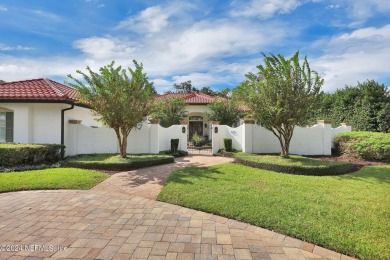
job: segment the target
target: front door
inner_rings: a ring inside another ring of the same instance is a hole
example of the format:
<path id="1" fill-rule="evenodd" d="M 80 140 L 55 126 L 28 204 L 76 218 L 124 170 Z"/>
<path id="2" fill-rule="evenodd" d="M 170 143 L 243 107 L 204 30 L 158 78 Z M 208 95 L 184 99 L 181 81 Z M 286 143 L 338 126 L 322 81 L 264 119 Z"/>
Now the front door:
<path id="1" fill-rule="evenodd" d="M 192 140 L 192 137 L 196 132 L 198 136 L 203 136 L 203 122 L 201 121 L 190 121 L 189 124 L 189 140 Z"/>

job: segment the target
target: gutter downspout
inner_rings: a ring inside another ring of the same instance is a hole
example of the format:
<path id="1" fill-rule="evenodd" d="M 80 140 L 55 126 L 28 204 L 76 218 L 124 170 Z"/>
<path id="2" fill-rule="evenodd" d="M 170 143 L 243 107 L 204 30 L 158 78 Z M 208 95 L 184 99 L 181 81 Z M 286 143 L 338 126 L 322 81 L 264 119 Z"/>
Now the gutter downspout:
<path id="1" fill-rule="evenodd" d="M 61 148 L 61 159 L 63 159 L 65 154 L 64 143 L 64 119 L 65 111 L 70 110 L 72 110 L 74 107 L 74 102 L 73 104 L 72 102 L 71 107 L 67 108 L 61 110 L 61 143 L 62 147 Z"/>

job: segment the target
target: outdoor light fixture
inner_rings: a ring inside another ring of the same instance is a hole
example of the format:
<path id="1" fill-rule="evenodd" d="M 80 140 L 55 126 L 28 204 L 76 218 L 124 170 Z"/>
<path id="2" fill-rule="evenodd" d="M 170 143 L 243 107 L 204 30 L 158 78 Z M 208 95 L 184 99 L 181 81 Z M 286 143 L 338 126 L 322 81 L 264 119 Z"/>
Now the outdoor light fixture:
<path id="1" fill-rule="evenodd" d="M 215 127 L 214 130 L 215 133 L 218 133 L 218 127 Z"/>
<path id="2" fill-rule="evenodd" d="M 204 124 L 204 127 L 207 128 L 207 124 Z"/>
<path id="3" fill-rule="evenodd" d="M 186 133 L 186 129 L 183 125 L 182 129 L 182 133 Z"/>

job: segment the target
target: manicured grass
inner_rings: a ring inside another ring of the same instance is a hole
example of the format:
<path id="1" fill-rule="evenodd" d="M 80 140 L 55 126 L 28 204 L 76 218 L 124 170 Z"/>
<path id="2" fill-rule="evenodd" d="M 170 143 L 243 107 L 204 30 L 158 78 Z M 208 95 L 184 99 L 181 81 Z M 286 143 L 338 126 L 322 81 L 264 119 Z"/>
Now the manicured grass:
<path id="1" fill-rule="evenodd" d="M 175 171 L 171 174 L 158 198 L 158 200 L 193 208 L 246 222 L 311 242 L 342 253 L 365 259 L 390 259 L 390 166 L 368 166 L 354 173 L 337 176 L 310 176 L 283 174 L 265 170 L 256 169 L 236 164 L 225 164 L 206 168 L 199 168 L 193 167 Z"/>
<path id="2" fill-rule="evenodd" d="M 110 176 L 107 174 L 95 171 L 89 170 L 70 168 L 52 168 L 50 169 L 38 170 L 19 172 L 0 173 L 0 193 L 5 192 L 27 190 L 36 190 L 59 189 L 90 189 Z"/>
<path id="3" fill-rule="evenodd" d="M 73 167 L 90 169 L 111 170 L 129 170 L 144 167 L 163 164 L 170 163 L 174 162 L 174 157 L 170 155 L 157 154 L 137 155 L 129 155 L 125 158 L 115 154 L 92 154 L 90 155 L 83 155 L 71 158 L 69 158 L 65 164 L 66 167 Z"/>
<path id="4" fill-rule="evenodd" d="M 272 171 L 296 174 L 303 175 L 316 175 L 320 176 L 325 175 L 336 175 L 351 172 L 354 167 L 352 163 L 347 162 L 343 162 L 322 160 L 295 155 L 292 155 L 288 158 L 284 158 L 278 155 L 261 155 L 241 153 L 231 153 L 238 163 L 248 166 Z"/>

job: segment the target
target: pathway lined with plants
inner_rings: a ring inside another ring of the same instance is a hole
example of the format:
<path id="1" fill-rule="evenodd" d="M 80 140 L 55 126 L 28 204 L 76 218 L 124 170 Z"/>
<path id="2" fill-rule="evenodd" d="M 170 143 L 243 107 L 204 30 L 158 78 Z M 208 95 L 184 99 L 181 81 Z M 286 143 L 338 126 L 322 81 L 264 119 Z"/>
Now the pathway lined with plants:
<path id="1" fill-rule="evenodd" d="M 101 191 L 132 195 L 150 199 L 156 199 L 170 173 L 175 170 L 190 166 L 203 166 L 203 167 L 232 162 L 235 159 L 222 157 L 199 155 L 188 155 L 190 156 L 176 158 L 174 163 L 138 169 L 136 170 L 117 173 L 113 175 L 93 188 L 94 191 Z"/>

